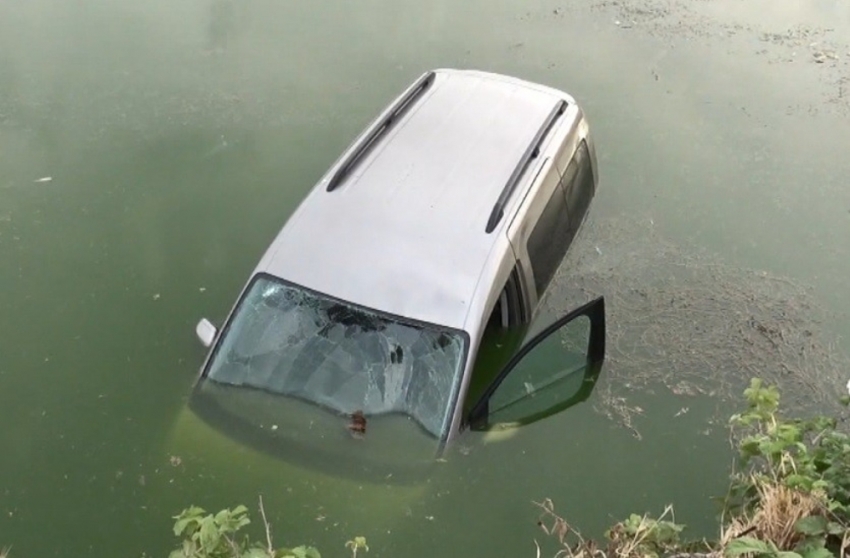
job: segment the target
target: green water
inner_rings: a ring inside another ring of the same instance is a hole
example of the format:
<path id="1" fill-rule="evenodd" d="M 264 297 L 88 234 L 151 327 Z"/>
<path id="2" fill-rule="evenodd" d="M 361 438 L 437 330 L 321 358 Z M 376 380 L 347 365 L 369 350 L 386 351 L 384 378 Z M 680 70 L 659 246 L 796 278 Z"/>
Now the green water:
<path id="1" fill-rule="evenodd" d="M 542 541 L 532 501 L 551 497 L 564 515 L 587 533 L 596 533 L 628 512 L 660 512 L 669 501 L 696 536 L 715 533 L 713 497 L 724 491 L 729 453 L 725 431 L 708 420 L 729 413 L 729 404 L 710 397 L 680 399 L 663 390 L 638 391 L 629 402 L 645 409 L 638 422 L 641 438 L 595 411 L 592 400 L 492 445 L 473 435 L 418 492 L 386 505 L 387 486 L 342 489 L 282 466 L 278 477 L 256 474 L 248 454 L 233 453 L 220 462 L 171 438 L 204 354 L 193 334 L 199 316 L 221 322 L 259 256 L 298 202 L 354 136 L 394 94 L 429 67 L 472 67 L 512 74 L 568 90 L 584 105 L 596 136 L 602 183 L 591 211 L 600 220 L 631 212 L 648 215 L 666 238 L 715 253 L 725 264 L 767 270 L 812 286 L 814 299 L 835 312 L 825 326 L 836 335 L 848 334 L 846 278 L 850 272 L 850 95 L 847 8 L 840 2 L 743 5 L 722 0 L 689 5 L 672 2 L 595 3 L 521 2 L 293 2 L 265 0 L 110 1 L 4 0 L 0 2 L 0 410 L 0 547 L 12 544 L 14 556 L 161 556 L 173 545 L 170 516 L 192 503 L 215 510 L 264 497 L 279 544 L 315 543 L 328 556 L 344 556 L 343 541 L 364 534 L 374 556 L 534 556 L 534 537 Z M 762 33 L 785 33 L 802 25 L 809 29 L 800 42 L 762 40 Z M 834 49 L 839 59 L 815 64 L 812 50 Z"/>

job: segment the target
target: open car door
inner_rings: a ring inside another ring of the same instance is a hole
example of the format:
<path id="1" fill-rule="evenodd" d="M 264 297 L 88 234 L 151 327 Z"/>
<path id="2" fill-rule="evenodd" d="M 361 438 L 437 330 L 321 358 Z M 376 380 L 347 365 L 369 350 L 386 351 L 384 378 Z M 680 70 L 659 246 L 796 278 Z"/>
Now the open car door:
<path id="1" fill-rule="evenodd" d="M 529 340 L 504 367 L 471 408 L 465 420 L 466 425 L 475 430 L 488 430 L 497 425 L 518 426 L 532 423 L 561 411 L 584 400 L 590 395 L 600 372 L 605 352 L 605 315 L 604 298 L 600 297 L 563 316 Z"/>

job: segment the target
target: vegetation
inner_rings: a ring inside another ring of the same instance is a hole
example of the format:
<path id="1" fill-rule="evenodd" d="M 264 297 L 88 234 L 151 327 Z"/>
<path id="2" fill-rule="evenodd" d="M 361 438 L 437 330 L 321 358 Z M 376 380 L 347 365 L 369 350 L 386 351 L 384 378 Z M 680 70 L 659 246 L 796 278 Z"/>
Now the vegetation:
<path id="1" fill-rule="evenodd" d="M 605 546 L 585 539 L 556 512 L 550 499 L 536 504 L 543 510 L 539 523 L 544 532 L 557 538 L 560 548 L 555 556 L 577 558 L 615 557 L 620 558 L 655 558 L 661 556 L 754 556 L 760 558 L 824 558 L 850 556 L 850 436 L 839 428 L 844 419 L 819 416 L 809 419 L 785 419 L 779 412 L 780 395 L 775 387 L 765 386 L 756 378 L 744 392 L 748 410 L 732 417 L 729 423 L 741 457 L 733 466 L 730 491 L 725 499 L 720 540 L 681 542 L 680 535 L 685 526 L 675 523 L 669 505 L 660 518 L 634 515 L 607 530 Z M 850 397 L 843 397 L 842 404 L 850 406 Z"/>
<path id="2" fill-rule="evenodd" d="M 237 539 L 237 532 L 250 523 L 246 507 L 241 505 L 231 509 L 224 509 L 215 514 L 208 514 L 201 508 L 192 505 L 173 518 L 176 520 L 173 528 L 175 536 L 182 537 L 182 544 L 170 554 L 169 558 L 321 558 L 319 551 L 315 547 L 301 546 L 293 548 L 275 548 L 272 541 L 271 529 L 266 517 L 261 496 L 259 506 L 265 530 L 265 542 L 251 542 L 247 535 Z M 351 551 L 352 558 L 356 558 L 359 550 L 369 551 L 365 537 L 355 537 L 344 545 Z"/>
<path id="3" fill-rule="evenodd" d="M 670 505 L 659 518 L 634 514 L 609 529 L 602 544 L 586 539 L 556 512 L 552 500 L 535 503 L 541 510 L 538 524 L 546 534 L 556 539 L 559 548 L 553 558 L 683 558 L 687 557 L 738 558 L 850 558 L 850 435 L 840 427 L 848 417 L 817 416 L 809 419 L 784 418 L 780 412 L 780 396 L 777 389 L 754 379 L 744 393 L 748 409 L 730 418 L 732 437 L 739 451 L 731 473 L 731 487 L 724 502 L 720 539 L 715 541 L 685 541 L 680 538 L 685 526 L 677 523 Z M 240 506 L 210 514 L 201 508 L 192 505 L 175 517 L 174 534 L 183 540 L 168 558 L 322 558 L 314 547 L 275 548 L 261 497 L 259 508 L 265 530 L 265 542 L 252 542 L 246 534 L 239 537 L 240 530 L 250 524 L 246 506 Z M 369 548 L 364 537 L 355 537 L 345 545 L 353 558 Z M 9 548 L 2 548 L 0 558 L 9 556 Z M 844 396 L 842 404 L 850 407 L 850 397 Z M 542 555 L 537 545 L 537 558 Z"/>
<path id="4" fill-rule="evenodd" d="M 272 542 L 271 529 L 266 519 L 262 498 L 259 499 L 259 507 L 265 529 L 266 539 L 265 544 L 256 542 L 252 543 L 247 535 L 237 539 L 237 532 L 250 523 L 245 506 L 240 505 L 233 509 L 224 509 L 215 514 L 208 514 L 201 507 L 191 506 L 173 518 L 176 520 L 173 528 L 175 536 L 182 537 L 182 543 L 179 548 L 171 552 L 169 558 L 321 558 L 320 553 L 313 547 L 301 546 L 293 548 L 275 548 Z"/>

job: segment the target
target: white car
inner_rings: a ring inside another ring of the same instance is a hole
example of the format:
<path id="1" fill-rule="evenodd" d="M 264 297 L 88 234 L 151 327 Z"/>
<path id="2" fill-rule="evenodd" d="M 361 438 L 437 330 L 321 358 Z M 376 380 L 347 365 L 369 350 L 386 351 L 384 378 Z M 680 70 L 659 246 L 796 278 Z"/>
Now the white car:
<path id="1" fill-rule="evenodd" d="M 334 445 L 369 442 L 375 461 L 386 462 L 399 436 L 417 435 L 428 448 L 440 451 L 468 428 L 488 429 L 495 423 L 526 423 L 558 411 L 588 395 L 605 352 L 604 301 L 601 297 L 569 313 L 530 339 L 524 339 L 540 308 L 540 301 L 585 218 L 597 188 L 598 170 L 587 118 L 573 98 L 562 91 L 505 76 L 477 71 L 438 70 L 425 73 L 396 98 L 335 162 L 298 207 L 266 251 L 220 330 L 204 319 L 197 325 L 197 335 L 210 348 L 192 397 L 192 409 L 206 421 L 255 446 L 271 446 L 291 458 L 334 467 Z"/>

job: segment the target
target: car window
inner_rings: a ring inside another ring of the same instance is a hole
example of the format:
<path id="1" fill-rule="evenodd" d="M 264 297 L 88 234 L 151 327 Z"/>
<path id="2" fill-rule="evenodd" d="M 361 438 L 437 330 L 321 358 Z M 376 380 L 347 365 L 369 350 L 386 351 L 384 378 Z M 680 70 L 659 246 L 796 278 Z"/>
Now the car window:
<path id="1" fill-rule="evenodd" d="M 491 398 L 489 411 L 491 420 L 509 422 L 518 420 L 555 404 L 580 390 L 587 365 L 587 351 L 590 334 L 590 319 L 586 316 L 580 316 L 545 339 L 519 363 L 500 385 Z"/>
<path id="2" fill-rule="evenodd" d="M 586 142 L 582 139 L 562 179 L 562 186 L 566 195 L 566 202 L 572 219 L 571 226 L 576 229 L 588 208 L 594 191 L 594 177 Z"/>
<path id="3" fill-rule="evenodd" d="M 389 413 L 406 413 L 433 435 L 441 436 L 447 425 L 452 397 L 463 368 L 467 345 L 466 336 L 457 331 L 406 321 L 351 305 L 269 277 L 257 276 L 241 301 L 211 361 L 207 374 L 210 380 L 226 384 L 248 386 L 278 394 L 294 396 L 343 413 L 361 411 L 367 416 Z"/>
<path id="4" fill-rule="evenodd" d="M 570 222 L 563 190 L 556 185 L 551 192 L 544 209 L 527 240 L 527 249 L 534 277 L 535 287 L 539 296 L 544 292 L 565 254 L 570 241 Z M 553 166 L 552 171 L 557 178 L 557 168 Z"/>

